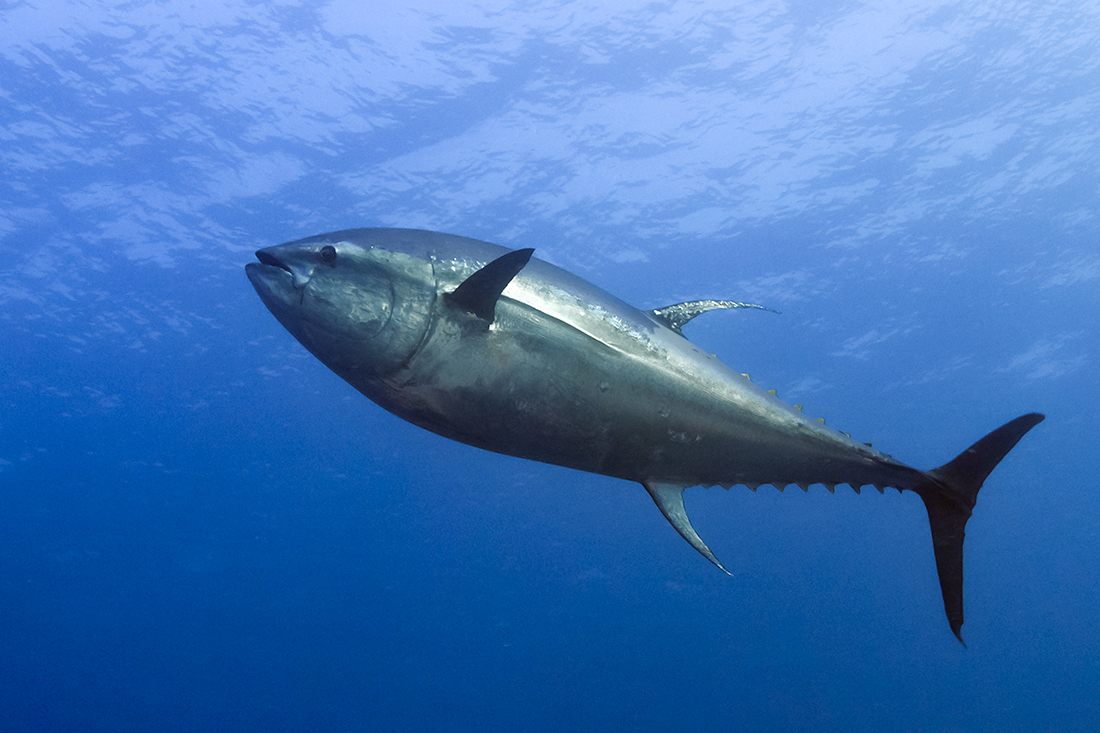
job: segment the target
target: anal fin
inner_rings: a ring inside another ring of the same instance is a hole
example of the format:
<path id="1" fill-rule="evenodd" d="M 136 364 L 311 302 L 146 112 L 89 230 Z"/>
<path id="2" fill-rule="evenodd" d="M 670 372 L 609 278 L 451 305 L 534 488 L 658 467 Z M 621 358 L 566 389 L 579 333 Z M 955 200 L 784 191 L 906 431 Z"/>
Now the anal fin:
<path id="1" fill-rule="evenodd" d="M 645 483 L 644 486 L 664 516 L 684 539 L 695 549 L 721 570 L 729 574 L 728 570 L 718 561 L 710 549 L 702 540 L 692 526 L 685 509 L 683 498 L 683 492 L 686 487 L 681 485 L 662 483 Z"/>

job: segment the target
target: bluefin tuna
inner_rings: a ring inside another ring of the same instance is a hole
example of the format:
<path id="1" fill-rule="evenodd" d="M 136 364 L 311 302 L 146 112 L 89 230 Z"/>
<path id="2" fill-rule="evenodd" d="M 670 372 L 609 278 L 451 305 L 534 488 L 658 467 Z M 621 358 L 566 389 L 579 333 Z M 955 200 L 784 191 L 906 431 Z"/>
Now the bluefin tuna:
<path id="1" fill-rule="evenodd" d="M 246 273 L 266 307 L 304 347 L 357 390 L 393 414 L 437 434 L 482 449 L 641 483 L 680 536 L 718 568 L 726 570 L 692 527 L 682 499 L 685 488 L 696 486 L 824 486 L 831 492 L 838 485 L 916 492 L 927 509 L 945 610 L 952 632 L 962 642 L 964 529 L 987 475 L 1029 430 L 1045 418 L 1037 413 L 1022 415 L 988 434 L 948 463 L 928 471 L 917 470 L 802 413 L 691 343 L 681 332 L 685 323 L 709 310 L 760 306 L 736 301 L 695 301 L 647 311 L 636 309 L 578 276 L 532 257 L 532 249 L 509 250 L 487 242 L 430 231 L 377 228 L 333 232 L 259 250 Z"/>

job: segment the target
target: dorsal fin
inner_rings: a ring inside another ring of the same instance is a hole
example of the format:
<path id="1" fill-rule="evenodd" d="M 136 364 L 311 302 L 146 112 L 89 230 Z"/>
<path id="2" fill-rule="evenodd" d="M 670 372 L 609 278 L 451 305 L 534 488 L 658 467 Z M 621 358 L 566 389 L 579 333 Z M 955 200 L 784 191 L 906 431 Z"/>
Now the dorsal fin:
<path id="1" fill-rule="evenodd" d="M 683 497 L 684 486 L 674 484 L 651 482 L 643 484 L 662 513 L 682 537 L 695 549 L 720 569 L 729 574 L 728 570 L 718 561 L 710 549 L 702 540 L 691 525 L 684 506 Z"/>
<path id="2" fill-rule="evenodd" d="M 469 312 L 491 324 L 495 317 L 495 306 L 502 292 L 529 261 L 533 253 L 534 248 L 525 248 L 512 251 L 490 262 L 472 274 L 453 291 L 445 295 L 450 303 Z"/>
<path id="3" fill-rule="evenodd" d="M 710 310 L 741 308 L 759 309 L 779 313 L 773 309 L 755 304 L 722 300 L 699 300 L 680 303 L 648 311 L 649 314 L 675 332 L 682 334 L 682 327 L 687 323 L 699 315 Z"/>

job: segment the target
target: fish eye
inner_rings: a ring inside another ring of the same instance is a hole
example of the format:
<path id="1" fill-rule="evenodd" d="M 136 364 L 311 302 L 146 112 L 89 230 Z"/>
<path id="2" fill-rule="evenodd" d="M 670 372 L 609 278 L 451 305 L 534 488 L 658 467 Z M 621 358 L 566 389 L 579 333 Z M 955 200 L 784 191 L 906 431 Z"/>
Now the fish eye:
<path id="1" fill-rule="evenodd" d="M 332 263 L 336 258 L 337 253 L 334 247 L 330 245 L 325 245 L 320 251 L 320 255 L 322 260 L 327 263 Z"/>

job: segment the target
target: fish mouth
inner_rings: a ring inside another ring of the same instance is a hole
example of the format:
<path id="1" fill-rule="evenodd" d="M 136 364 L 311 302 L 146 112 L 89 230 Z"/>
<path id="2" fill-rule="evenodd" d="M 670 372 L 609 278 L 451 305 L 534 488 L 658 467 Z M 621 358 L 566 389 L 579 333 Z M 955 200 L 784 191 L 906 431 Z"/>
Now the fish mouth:
<path id="1" fill-rule="evenodd" d="M 245 267 L 247 277 L 264 303 L 281 321 L 292 305 L 300 305 L 302 293 L 295 288 L 294 271 L 277 257 L 264 250 L 256 251 L 257 262 L 248 263 Z"/>
<path id="2" fill-rule="evenodd" d="M 293 275 L 291 268 L 269 252 L 269 251 L 261 249 L 255 252 L 256 258 L 263 264 L 281 269 Z"/>

